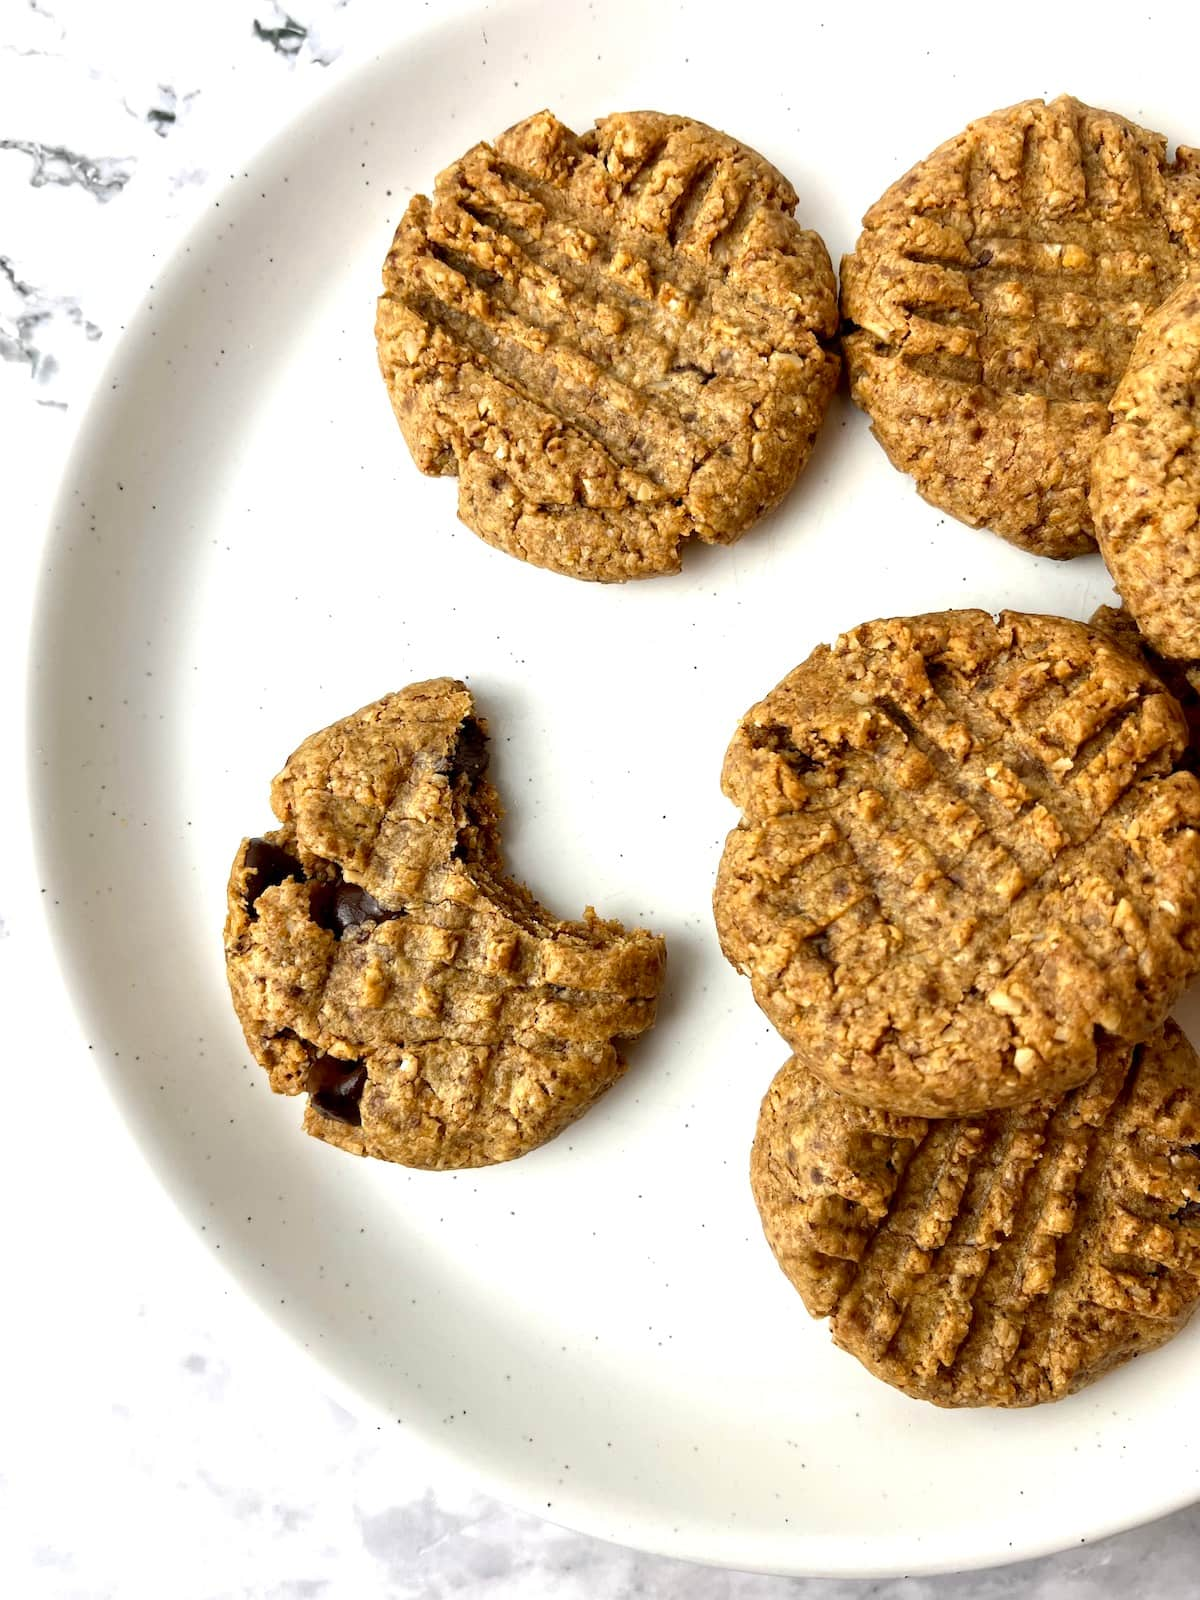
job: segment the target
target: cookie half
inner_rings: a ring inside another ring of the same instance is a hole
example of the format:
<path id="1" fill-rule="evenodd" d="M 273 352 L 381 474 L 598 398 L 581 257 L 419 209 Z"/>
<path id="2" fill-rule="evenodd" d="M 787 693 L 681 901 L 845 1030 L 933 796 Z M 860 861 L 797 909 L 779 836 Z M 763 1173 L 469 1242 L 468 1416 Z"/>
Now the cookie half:
<path id="1" fill-rule="evenodd" d="M 1102 555 L 1126 606 L 1153 650 L 1171 661 L 1200 662 L 1200 277 L 1186 281 L 1144 324 L 1129 365 L 1111 400 L 1112 428 L 1092 460 L 1091 507 Z"/>
<path id="2" fill-rule="evenodd" d="M 722 786 L 744 816 L 725 844 L 713 903 L 727 959 L 749 977 L 759 1004 L 806 1066 L 855 1101 L 921 1115 L 960 1116 L 1057 1094 L 1090 1076 L 1105 1035 L 1137 1041 L 1158 1027 L 1200 965 L 1200 781 L 1177 768 L 1188 743 L 1184 716 L 1155 675 L 1084 624 L 1051 617 L 960 611 L 867 623 L 815 652 L 745 716 L 726 754 Z"/>
<path id="3" fill-rule="evenodd" d="M 232 999 L 250 1048 L 280 1094 L 307 1093 L 306 1131 L 352 1152 L 425 1168 L 473 1167 L 515 1158 L 551 1138 L 588 1108 L 626 1069 L 617 1045 L 650 1027 L 665 969 L 662 939 L 586 913 L 580 922 L 558 921 L 503 871 L 498 833 L 500 803 L 486 776 L 486 730 L 463 683 L 439 678 L 392 694 L 304 741 L 272 785 L 272 806 L 282 827 L 239 846 L 229 882 L 225 950 Z"/>
<path id="4" fill-rule="evenodd" d="M 1087 497 L 1090 458 L 1109 428 L 1108 404 L 1127 364 L 1141 323 L 1172 291 L 1200 250 L 1200 152 L 1181 146 L 1170 163 L 1164 137 L 1063 96 L 1049 104 L 1033 99 L 975 121 L 900 178 L 866 214 L 859 242 L 842 264 L 842 311 L 850 326 L 844 341 L 854 400 L 870 414 L 874 431 L 894 465 L 912 476 L 923 497 L 971 525 L 985 526 L 1035 554 L 1064 558 L 1088 550 L 1094 539 Z"/>
<path id="5" fill-rule="evenodd" d="M 881 1379 L 913 1396 L 944 1406 L 1023 1406 L 1063 1398 L 1126 1360 L 1162 1345 L 1186 1323 L 1200 1296 L 1200 1058 L 1173 1022 L 1139 1045 L 1105 1042 L 1093 1078 L 1060 1099 L 968 1120 L 932 1121 L 869 1110 L 844 1100 L 792 1058 L 779 1072 L 764 1099 L 751 1160 L 752 1186 L 770 1248 L 814 1317 L 829 1317 L 834 1340 Z"/>
<path id="6" fill-rule="evenodd" d="M 487 542 L 536 565 L 584 579 L 619 581 L 678 571 L 684 542 L 732 543 L 783 496 L 808 458 L 838 376 L 836 286 L 825 245 L 793 219 L 798 196 L 784 176 L 746 145 L 691 119 L 648 112 L 609 115 L 581 136 L 544 111 L 470 151 L 438 177 L 432 197 L 413 197 L 384 265 L 376 328 L 380 365 L 400 427 L 422 472 L 458 475 L 459 517 Z"/>

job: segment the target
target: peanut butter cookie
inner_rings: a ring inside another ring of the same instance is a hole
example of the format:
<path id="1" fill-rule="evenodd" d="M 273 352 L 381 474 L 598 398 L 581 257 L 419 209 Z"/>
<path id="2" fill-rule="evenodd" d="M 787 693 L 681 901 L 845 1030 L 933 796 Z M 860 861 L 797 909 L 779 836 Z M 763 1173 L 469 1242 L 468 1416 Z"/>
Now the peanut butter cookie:
<path id="1" fill-rule="evenodd" d="M 941 1406 L 1024 1406 L 1063 1398 L 1123 1362 L 1166 1343 L 1188 1320 L 1200 1295 L 1200 1059 L 1173 1022 L 1141 1044 L 1105 1041 L 1093 1077 L 1061 1098 L 969 1120 L 930 1121 L 861 1108 L 839 1096 L 792 1058 L 779 1073 L 764 1100 L 751 1161 L 751 1180 L 768 1243 L 812 1316 L 830 1318 L 834 1341 L 890 1385 Z"/>
<path id="2" fill-rule="evenodd" d="M 844 340 L 854 400 L 871 415 L 873 430 L 895 466 L 911 475 L 923 497 L 969 524 L 986 526 L 1035 554 L 1064 558 L 1093 545 L 1087 497 L 1090 458 L 1110 426 L 1108 407 L 1144 318 L 1168 296 L 1200 249 L 1200 151 L 1183 148 L 1168 162 L 1164 137 L 1064 96 L 1049 104 L 1030 100 L 975 121 L 893 184 L 864 217 L 864 232 L 842 268 L 843 312 L 851 327 Z"/>
<path id="3" fill-rule="evenodd" d="M 1200 756 L 1200 661 L 1180 662 L 1162 658 L 1148 643 L 1128 609 L 1101 606 L 1090 616 L 1089 626 L 1108 635 L 1124 650 L 1158 676 L 1180 705 L 1189 728 L 1190 746 L 1186 764 L 1194 769 Z"/>
<path id="4" fill-rule="evenodd" d="M 1102 555 L 1125 604 L 1147 641 L 1160 656 L 1177 661 L 1200 661 L 1200 279 L 1188 280 L 1145 322 L 1128 367 L 1111 400 L 1112 428 L 1093 458 L 1090 502 Z"/>
<path id="5" fill-rule="evenodd" d="M 414 196 L 398 228 L 384 268 L 376 327 L 380 364 L 401 429 L 422 472 L 458 475 L 459 517 L 487 542 L 536 565 L 584 579 L 619 581 L 678 571 L 684 541 L 731 544 L 784 495 L 808 457 L 838 376 L 836 286 L 825 246 L 793 219 L 798 196 L 785 178 L 751 149 L 695 120 L 649 112 L 609 115 L 581 137 L 544 111 L 470 151 L 438 177 L 432 198 Z"/>
<path id="6" fill-rule="evenodd" d="M 971 1115 L 1060 1093 L 1096 1071 L 1098 1045 L 1106 1035 L 1133 1041 L 1151 1034 L 1200 967 L 1200 781 L 1177 767 L 1188 742 L 1184 717 L 1157 677 L 1084 624 L 1049 617 L 962 611 L 868 623 L 816 651 L 743 719 L 725 758 L 722 786 L 745 815 L 725 844 L 713 906 L 727 959 L 750 977 L 757 1001 L 807 1068 L 858 1102 L 924 1116 Z"/>
<path id="7" fill-rule="evenodd" d="M 349 1151 L 425 1168 L 474 1167 L 517 1157 L 558 1134 L 626 1070 L 615 1043 L 650 1027 L 665 967 L 663 940 L 586 912 L 581 922 L 560 922 L 503 872 L 498 836 L 499 800 L 486 776 L 486 731 L 463 684 L 440 678 L 392 694 L 304 741 L 272 785 L 272 806 L 282 827 L 240 845 L 229 882 L 225 945 L 230 991 L 248 1043 L 278 1093 L 307 1093 L 306 1131 Z"/>

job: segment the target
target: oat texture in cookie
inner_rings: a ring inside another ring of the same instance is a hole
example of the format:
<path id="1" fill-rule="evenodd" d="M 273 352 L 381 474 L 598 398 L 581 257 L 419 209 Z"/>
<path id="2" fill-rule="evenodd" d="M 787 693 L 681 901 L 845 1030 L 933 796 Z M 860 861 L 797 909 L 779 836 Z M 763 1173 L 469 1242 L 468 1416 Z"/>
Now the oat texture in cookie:
<path id="1" fill-rule="evenodd" d="M 976 1118 L 933 1121 L 866 1109 L 843 1099 L 793 1059 L 781 1069 L 764 1100 L 751 1161 L 752 1185 L 769 1245 L 813 1317 L 830 1317 L 834 1340 L 880 1378 L 915 1397 L 945 1406 L 1024 1406 L 1062 1398 L 1130 1358 L 1161 1346 L 1188 1320 L 1200 1295 L 1200 1059 L 1174 1022 L 1138 1045 L 1106 1040 L 1093 1078 L 1059 1098 Z"/>
<path id="2" fill-rule="evenodd" d="M 652 1024 L 666 956 L 662 939 L 586 913 L 579 922 L 558 921 L 504 872 L 499 851 L 499 799 L 486 777 L 486 731 L 463 684 L 441 678 L 394 693 L 304 741 L 272 784 L 272 806 L 282 826 L 238 849 L 229 883 L 225 945 L 230 991 L 248 1043 L 278 1093 L 307 1094 L 306 1131 L 349 1151 L 425 1168 L 473 1167 L 511 1159 L 550 1139 L 586 1110 L 626 1069 L 617 1042 L 640 1034 Z"/>
<path id="3" fill-rule="evenodd" d="M 1094 539 L 1087 497 L 1090 458 L 1109 427 L 1108 403 L 1126 367 L 1142 320 L 1172 291 L 1200 250 L 1200 152 L 1182 147 L 1168 163 L 1164 137 L 1064 96 L 1052 102 L 1027 101 L 975 121 L 896 182 L 868 212 L 855 250 L 841 267 L 845 346 L 854 397 L 894 465 L 912 476 L 922 496 L 969 524 L 986 526 L 1033 553 L 1062 558 L 1088 550 Z"/>
<path id="4" fill-rule="evenodd" d="M 697 121 L 649 112 L 609 115 L 581 136 L 544 111 L 473 149 L 439 176 L 432 197 L 415 196 L 400 223 L 384 267 L 376 330 L 380 364 L 401 429 L 421 471 L 458 476 L 458 515 L 482 539 L 529 562 L 586 580 L 619 581 L 677 571 L 686 540 L 731 544 L 781 498 L 807 460 L 839 373 L 836 286 L 825 245 L 793 218 L 798 197 L 787 179 L 753 150 Z"/>
<path id="5" fill-rule="evenodd" d="M 1101 551 L 1125 605 L 1158 655 L 1186 663 L 1200 662 L 1200 277 L 1187 280 L 1144 324 L 1128 367 L 1111 401 L 1112 427 L 1092 462 L 1091 507 Z"/>
<path id="6" fill-rule="evenodd" d="M 1188 724 L 1190 745 L 1184 764 L 1194 769 L 1200 759 L 1200 661 L 1180 662 L 1161 657 L 1143 636 L 1128 609 L 1100 606 L 1090 618 L 1089 626 L 1110 636 L 1122 649 L 1155 673 L 1178 702 Z"/>
<path id="7" fill-rule="evenodd" d="M 750 978 L 756 999 L 807 1068 L 861 1103 L 927 1116 L 968 1115 L 1060 1093 L 1096 1071 L 1098 1044 L 1107 1036 L 1136 1041 L 1157 1027 L 1200 966 L 1200 781 L 1178 768 L 1188 733 L 1178 705 L 1149 670 L 1082 623 L 1025 614 L 963 611 L 867 623 L 816 651 L 742 720 L 726 755 L 722 786 L 744 815 L 725 845 L 713 905 L 727 959 Z"/>

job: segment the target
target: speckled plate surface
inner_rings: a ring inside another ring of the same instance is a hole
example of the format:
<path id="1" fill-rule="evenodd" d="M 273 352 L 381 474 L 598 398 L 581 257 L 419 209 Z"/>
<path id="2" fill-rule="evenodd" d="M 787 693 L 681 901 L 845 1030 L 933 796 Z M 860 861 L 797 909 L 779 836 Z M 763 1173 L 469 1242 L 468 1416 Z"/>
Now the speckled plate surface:
<path id="1" fill-rule="evenodd" d="M 883 1573 L 992 1563 L 1075 1542 L 1166 1511 L 1200 1493 L 1200 1437 L 1181 1423 L 1200 1401 L 1200 1328 L 1071 1401 L 1029 1414 L 942 1414 L 877 1385 L 810 1320 L 763 1245 L 745 1171 L 758 1100 L 785 1052 L 717 951 L 708 898 L 723 835 L 735 818 L 717 788 L 721 754 L 739 714 L 821 640 L 866 617 L 971 603 L 1086 614 L 1110 589 L 1096 557 L 1054 567 L 940 517 L 888 465 L 859 415 L 839 396 L 805 479 L 779 512 L 732 550 L 694 550 L 681 576 L 620 589 L 577 585 L 492 552 L 455 522 L 453 484 L 421 478 L 408 459 L 375 369 L 371 327 L 379 265 L 407 196 L 467 146 L 547 103 L 577 127 L 608 110 L 649 105 L 706 118 L 753 143 L 790 175 L 835 257 L 853 242 L 860 213 L 902 169 L 973 116 L 1024 96 L 1065 90 L 1200 143 L 1189 50 L 1161 51 L 1152 13 L 1123 19 L 1120 50 L 1046 8 L 1011 6 L 984 32 L 956 8 L 923 20 L 917 50 L 903 9 L 862 41 L 862 13 L 761 7 L 735 27 L 732 12 L 611 2 L 602 7 L 528 4 L 396 44 L 337 83 L 311 113 L 246 165 L 159 279 L 100 382 L 54 516 L 33 661 L 33 792 L 55 938 L 93 1056 L 164 1186 L 250 1296 L 363 1408 L 451 1453 L 507 1499 L 604 1536 L 686 1556 L 782 1572 Z M 393 687 L 439 672 L 467 676 L 493 726 L 511 864 L 556 911 L 576 915 L 585 903 L 668 934 L 671 978 L 660 1021 L 620 1085 L 563 1139 L 513 1166 L 453 1177 L 356 1162 L 301 1136 L 299 1104 L 272 1098 L 244 1048 L 226 997 L 220 951 L 223 884 L 237 838 L 269 823 L 268 780 L 301 736 Z"/>

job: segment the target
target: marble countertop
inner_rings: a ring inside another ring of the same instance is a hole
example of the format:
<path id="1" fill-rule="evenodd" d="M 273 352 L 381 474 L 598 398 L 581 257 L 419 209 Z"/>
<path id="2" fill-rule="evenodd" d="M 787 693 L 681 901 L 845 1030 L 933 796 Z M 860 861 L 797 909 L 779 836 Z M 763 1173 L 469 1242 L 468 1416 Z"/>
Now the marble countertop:
<path id="1" fill-rule="evenodd" d="M 213 1600 L 217 1597 L 478 1597 L 482 1600 L 590 1600 L 639 1595 L 715 1600 L 1040 1596 L 1191 1596 L 1200 1559 L 1200 1506 L 1115 1539 L 1024 1565 L 957 1577 L 866 1582 L 776 1579 L 704 1569 L 621 1550 L 511 1511 L 329 1400 L 270 1339 L 163 1201 L 99 1090 L 60 1039 L 59 1019 L 40 1008 L 42 952 L 28 907 L 36 894 L 17 797 L 0 793 L 12 848 L 0 854 L 0 980 L 18 1036 L 8 1040 L 9 1072 L 33 1072 L 56 1091 L 35 1134 L 22 1123 L 4 1159 L 8 1308 L 0 1343 L 8 1378 L 0 1443 L 0 1591 L 27 1600 Z M 235 158 L 305 105 L 348 62 L 429 14 L 429 4 L 358 0 L 213 0 L 193 10 L 142 0 L 0 0 L 0 424 L 7 447 L 0 481 L 10 613 L 19 620 L 0 637 L 0 671 L 18 684 L 42 525 L 84 394 L 154 266 Z M 9 749 L 21 735 L 12 694 L 1 709 Z"/>

